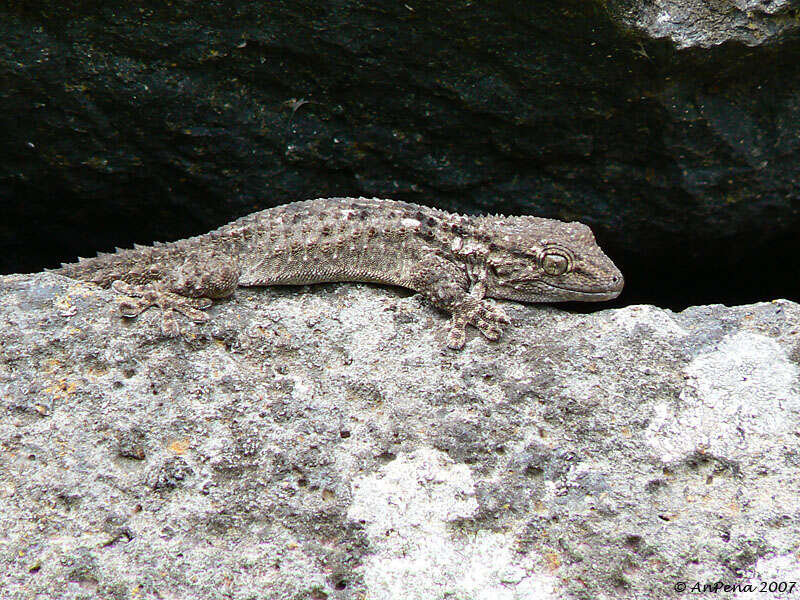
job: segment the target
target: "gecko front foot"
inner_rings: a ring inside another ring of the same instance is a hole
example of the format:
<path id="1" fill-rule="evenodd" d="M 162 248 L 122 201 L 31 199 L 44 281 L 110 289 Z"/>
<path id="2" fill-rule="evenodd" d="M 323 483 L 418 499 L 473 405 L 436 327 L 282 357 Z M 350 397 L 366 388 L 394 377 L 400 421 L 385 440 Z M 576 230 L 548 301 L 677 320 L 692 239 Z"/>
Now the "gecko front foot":
<path id="1" fill-rule="evenodd" d="M 447 344 L 452 349 L 461 349 L 465 345 L 467 325 L 473 325 L 489 340 L 498 340 L 502 333 L 502 325 L 511 321 L 500 308 L 490 306 L 482 300 L 472 297 L 468 297 L 454 308 L 449 330 Z"/>
<path id="2" fill-rule="evenodd" d="M 121 280 L 115 280 L 111 286 L 114 291 L 124 296 L 118 305 L 118 309 L 121 315 L 127 318 L 134 318 L 152 306 L 156 306 L 162 309 L 162 330 L 165 335 L 172 336 L 178 335 L 180 330 L 175 317 L 176 312 L 181 313 L 195 322 L 200 323 L 208 321 L 208 315 L 202 311 L 210 307 L 213 301 L 206 297 L 194 298 L 186 297 L 163 289 L 157 283 L 138 286 L 129 284 Z"/>

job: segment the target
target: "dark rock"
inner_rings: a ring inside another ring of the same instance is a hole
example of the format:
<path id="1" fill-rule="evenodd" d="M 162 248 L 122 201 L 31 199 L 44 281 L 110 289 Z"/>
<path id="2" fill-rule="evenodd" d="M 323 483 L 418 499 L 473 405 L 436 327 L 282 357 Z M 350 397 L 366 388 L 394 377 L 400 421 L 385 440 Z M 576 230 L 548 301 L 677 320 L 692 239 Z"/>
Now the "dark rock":
<path id="1" fill-rule="evenodd" d="M 0 191 L 5 217 L 0 224 L 0 272 L 35 270 L 99 250 L 204 232 L 242 214 L 288 201 L 331 195 L 378 195 L 469 211 L 519 212 L 588 222 L 626 273 L 629 287 L 621 302 L 641 301 L 680 305 L 800 296 L 800 135 L 800 47 L 797 0 L 692 0 L 528 3 L 372 2 L 187 2 L 116 5 L 29 0 L 0 7 Z"/>

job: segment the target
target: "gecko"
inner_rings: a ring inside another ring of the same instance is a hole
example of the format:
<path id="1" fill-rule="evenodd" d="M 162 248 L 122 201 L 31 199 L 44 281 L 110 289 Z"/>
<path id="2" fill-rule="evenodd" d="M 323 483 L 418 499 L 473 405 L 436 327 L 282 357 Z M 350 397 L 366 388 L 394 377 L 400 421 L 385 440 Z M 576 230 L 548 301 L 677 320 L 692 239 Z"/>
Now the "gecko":
<path id="1" fill-rule="evenodd" d="M 486 338 L 497 341 L 510 318 L 487 298 L 533 303 L 572 301 L 603 301 L 617 298 L 625 285 L 621 272 L 599 247 L 590 228 L 584 224 L 530 216 L 464 215 L 406 202 L 373 198 L 322 198 L 281 205 L 244 216 L 209 233 L 172 242 L 117 250 L 63 265 L 51 272 L 112 289 L 122 296 L 117 308 L 122 317 L 133 318 L 152 306 L 161 309 L 163 333 L 173 336 L 180 333 L 177 312 L 200 324 L 210 319 L 206 310 L 217 300 L 231 296 L 237 287 L 309 284 L 327 282 L 369 282 L 404 287 L 418 292 L 435 306 L 451 314 L 446 343 L 452 349 L 464 348 L 468 324 L 477 328 Z"/>

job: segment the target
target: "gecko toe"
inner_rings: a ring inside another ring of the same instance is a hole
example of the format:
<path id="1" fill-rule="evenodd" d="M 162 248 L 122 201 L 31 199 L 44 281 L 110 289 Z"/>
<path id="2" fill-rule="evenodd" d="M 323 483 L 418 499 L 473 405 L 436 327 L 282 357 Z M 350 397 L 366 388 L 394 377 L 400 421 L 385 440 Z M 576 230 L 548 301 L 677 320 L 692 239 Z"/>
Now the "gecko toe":
<path id="1" fill-rule="evenodd" d="M 168 337 L 177 337 L 180 333 L 180 329 L 173 309 L 169 308 L 164 310 L 162 316 L 161 328 L 164 335 Z"/>
<path id="2" fill-rule="evenodd" d="M 476 325 L 479 330 L 483 336 L 490 340 L 497 340 L 501 337 L 502 333 L 502 329 L 499 327 L 487 321 L 483 320 L 479 320 Z"/>
<path id="3" fill-rule="evenodd" d="M 187 301 L 190 306 L 196 309 L 201 310 L 205 310 L 213 305 L 213 301 L 209 298 L 205 297 L 199 298 L 188 298 Z"/>
<path id="4" fill-rule="evenodd" d="M 193 321 L 197 323 L 201 323 L 209 321 L 209 316 L 205 313 L 190 306 L 185 304 L 183 305 L 176 305 L 172 307 L 175 311 L 179 312 Z"/>
<path id="5" fill-rule="evenodd" d="M 466 323 L 459 320 L 454 319 L 451 324 L 448 334 L 447 343 L 448 347 L 455 350 L 458 350 L 464 347 L 466 339 L 466 331 L 465 333 Z"/>
<path id="6" fill-rule="evenodd" d="M 492 314 L 492 319 L 493 321 L 505 324 L 510 324 L 511 320 L 505 312 L 501 309 L 497 307 L 493 307 L 491 310 Z"/>
<path id="7" fill-rule="evenodd" d="M 135 318 L 152 305 L 151 303 L 137 298 L 126 297 L 122 299 L 117 306 L 117 309 L 120 315 L 126 318 Z"/>
<path id="8" fill-rule="evenodd" d="M 193 321 L 199 323 L 209 321 L 209 316 L 202 310 L 209 307 L 214 302 L 207 298 L 189 298 L 170 292 L 164 292 L 159 295 L 157 303 L 165 312 L 179 312 Z"/>

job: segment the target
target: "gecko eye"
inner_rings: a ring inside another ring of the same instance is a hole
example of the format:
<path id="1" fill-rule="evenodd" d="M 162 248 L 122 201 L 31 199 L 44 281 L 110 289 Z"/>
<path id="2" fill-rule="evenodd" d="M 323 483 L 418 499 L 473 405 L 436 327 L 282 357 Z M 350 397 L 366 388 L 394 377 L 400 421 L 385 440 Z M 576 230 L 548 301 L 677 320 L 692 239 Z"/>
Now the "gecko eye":
<path id="1" fill-rule="evenodd" d="M 558 254 L 545 254 L 542 265 L 545 272 L 549 275 L 556 276 L 564 274 L 566 272 L 568 264 L 566 257 Z"/>

